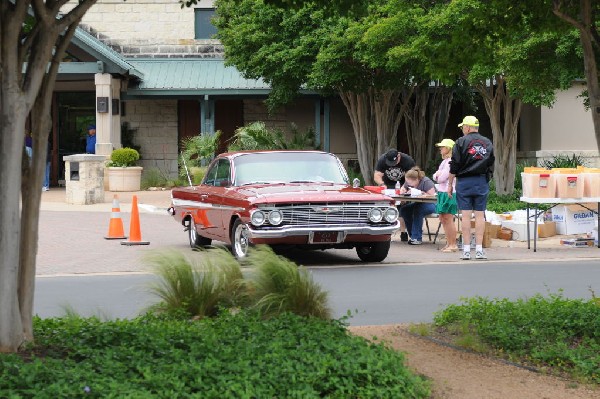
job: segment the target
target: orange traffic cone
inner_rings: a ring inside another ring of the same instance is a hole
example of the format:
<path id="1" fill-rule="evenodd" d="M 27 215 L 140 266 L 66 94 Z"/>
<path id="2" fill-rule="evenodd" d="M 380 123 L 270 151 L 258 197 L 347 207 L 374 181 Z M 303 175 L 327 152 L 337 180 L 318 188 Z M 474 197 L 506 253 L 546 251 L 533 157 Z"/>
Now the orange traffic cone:
<path id="1" fill-rule="evenodd" d="M 137 202 L 137 197 L 138 196 L 134 195 L 132 201 L 132 206 L 130 227 L 129 240 L 120 242 L 123 245 L 148 245 L 151 244 L 147 241 L 141 241 L 141 232 L 139 218 L 139 214 Z"/>
<path id="2" fill-rule="evenodd" d="M 112 210 L 111 215 L 109 226 L 108 235 L 103 238 L 108 239 L 123 239 L 127 238 L 124 234 L 123 222 L 120 215 L 120 208 L 118 199 L 118 195 L 114 195 L 112 206 Z"/>

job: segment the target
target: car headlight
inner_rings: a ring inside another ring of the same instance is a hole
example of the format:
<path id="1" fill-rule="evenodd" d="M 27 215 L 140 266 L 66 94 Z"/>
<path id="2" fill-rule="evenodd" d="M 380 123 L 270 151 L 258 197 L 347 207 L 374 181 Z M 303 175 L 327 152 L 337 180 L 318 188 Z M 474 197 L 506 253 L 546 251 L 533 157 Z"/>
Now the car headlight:
<path id="1" fill-rule="evenodd" d="M 259 210 L 255 210 L 251 215 L 251 223 L 255 226 L 260 226 L 265 223 L 266 218 L 264 212 Z"/>
<path id="2" fill-rule="evenodd" d="M 385 210 L 384 214 L 384 218 L 387 222 L 392 223 L 398 220 L 399 214 L 398 209 L 394 207 L 390 207 Z"/>
<path id="3" fill-rule="evenodd" d="M 283 219 L 283 215 L 282 215 L 281 211 L 275 210 L 276 211 L 271 211 L 268 215 L 268 220 L 271 225 L 278 225 L 282 223 Z"/>
<path id="4" fill-rule="evenodd" d="M 383 212 L 378 208 L 373 208 L 369 211 L 368 216 L 369 220 L 376 223 L 381 221 L 383 217 Z"/>

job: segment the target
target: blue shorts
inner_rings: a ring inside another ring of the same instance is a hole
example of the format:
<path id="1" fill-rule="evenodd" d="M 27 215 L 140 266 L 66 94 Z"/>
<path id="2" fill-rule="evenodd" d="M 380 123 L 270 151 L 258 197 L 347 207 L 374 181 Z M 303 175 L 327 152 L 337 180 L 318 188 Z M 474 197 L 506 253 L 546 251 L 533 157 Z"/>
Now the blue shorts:
<path id="1" fill-rule="evenodd" d="M 463 210 L 486 211 L 487 200 L 489 191 L 489 185 L 484 174 L 479 176 L 475 176 L 457 177 L 456 184 L 456 199 L 459 210 Z"/>

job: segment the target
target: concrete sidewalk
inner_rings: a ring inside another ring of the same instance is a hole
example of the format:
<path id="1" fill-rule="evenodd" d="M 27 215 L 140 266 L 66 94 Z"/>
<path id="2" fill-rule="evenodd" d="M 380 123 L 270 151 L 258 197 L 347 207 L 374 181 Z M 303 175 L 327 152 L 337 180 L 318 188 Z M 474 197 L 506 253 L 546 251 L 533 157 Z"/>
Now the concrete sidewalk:
<path id="1" fill-rule="evenodd" d="M 89 245 L 102 247 L 107 245 L 102 237 L 109 221 L 109 215 L 98 215 L 97 212 L 111 212 L 113 196 L 117 193 L 125 224 L 129 217 L 133 195 L 137 195 L 140 214 L 154 214 L 150 216 L 140 216 L 144 230 L 144 237 L 149 236 L 153 244 L 152 248 L 176 245 L 181 248 L 187 248 L 187 236 L 182 227 L 173 221 L 166 211 L 170 204 L 170 190 L 106 193 L 104 203 L 89 205 L 70 205 L 65 202 L 65 188 L 52 188 L 42 194 L 41 210 L 45 215 L 47 210 L 53 215 L 40 218 L 40 231 L 50 229 L 49 236 L 52 237 L 60 231 L 61 241 L 72 232 L 74 237 L 67 239 L 82 246 L 70 246 L 70 257 L 77 256 L 80 251 L 85 256 L 85 247 Z M 576 236 L 555 236 L 548 238 L 538 239 L 537 252 L 527 248 L 527 241 L 507 241 L 493 238 L 491 247 L 486 249 L 488 262 L 501 261 L 527 261 L 536 262 L 552 260 L 588 260 L 597 259 L 600 266 L 600 249 L 596 247 L 574 248 L 561 245 L 559 240 Z M 446 244 L 442 229 L 435 245 L 429 241 L 425 230 L 423 245 L 413 246 L 401 241 L 399 234 L 394 234 L 390 254 L 382 264 L 446 263 L 467 262 L 474 265 L 483 261 L 463 261 L 459 259 L 459 253 L 444 253 L 438 250 Z M 362 264 L 353 251 L 342 250 L 310 251 L 299 254 L 300 263 L 306 266 L 328 264 L 339 266 Z M 93 227 L 98 230 L 87 238 L 83 238 L 87 232 L 74 225 L 71 217 L 63 217 L 53 212 L 84 212 L 76 218 L 84 219 L 87 212 L 95 212 Z M 435 220 L 430 220 L 430 229 L 434 233 L 437 227 Z M 101 272 L 82 267 L 81 271 L 85 273 Z M 48 250 L 63 244 L 56 242 Z M 129 251 L 140 251 L 145 250 L 138 247 Z M 121 271 L 127 272 L 132 269 L 126 269 Z M 59 274 L 61 270 L 53 270 Z M 63 269 L 67 273 L 72 271 Z M 103 270 L 109 272 L 113 270 Z"/>
<path id="2" fill-rule="evenodd" d="M 121 212 L 130 212 L 133 196 L 137 196 L 138 206 L 139 212 L 159 213 L 165 212 L 170 205 L 171 201 L 171 189 L 165 189 L 149 190 L 133 192 L 115 192 L 105 191 L 105 202 L 88 205 L 76 205 L 65 203 L 66 195 L 65 188 L 53 188 L 48 191 L 42 192 L 41 203 L 41 210 L 45 211 L 102 212 L 111 212 L 112 208 L 113 197 L 116 195 L 119 202 Z"/>

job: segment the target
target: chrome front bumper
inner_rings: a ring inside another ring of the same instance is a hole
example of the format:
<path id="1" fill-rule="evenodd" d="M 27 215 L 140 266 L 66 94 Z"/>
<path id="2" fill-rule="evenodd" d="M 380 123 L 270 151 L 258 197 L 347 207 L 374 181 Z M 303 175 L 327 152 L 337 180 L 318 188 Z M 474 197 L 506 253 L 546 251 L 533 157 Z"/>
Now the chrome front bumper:
<path id="1" fill-rule="evenodd" d="M 382 226 L 358 226 L 336 225 L 329 225 L 325 226 L 321 225 L 309 226 L 284 226 L 276 228 L 256 230 L 249 225 L 247 231 L 248 238 L 276 238 L 296 236 L 310 236 L 316 231 L 323 231 L 340 232 L 342 238 L 340 242 L 348 235 L 390 235 L 399 229 L 399 221 L 394 224 Z"/>

